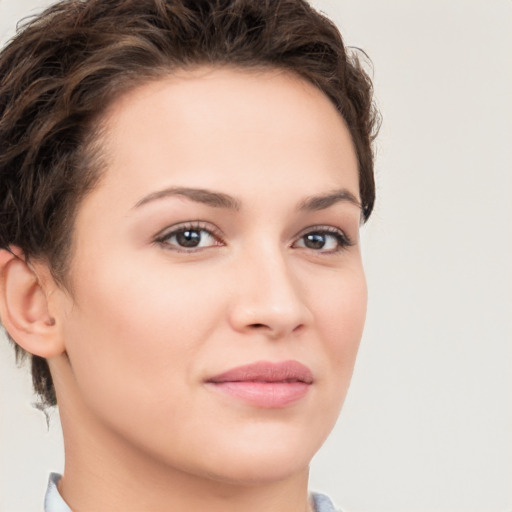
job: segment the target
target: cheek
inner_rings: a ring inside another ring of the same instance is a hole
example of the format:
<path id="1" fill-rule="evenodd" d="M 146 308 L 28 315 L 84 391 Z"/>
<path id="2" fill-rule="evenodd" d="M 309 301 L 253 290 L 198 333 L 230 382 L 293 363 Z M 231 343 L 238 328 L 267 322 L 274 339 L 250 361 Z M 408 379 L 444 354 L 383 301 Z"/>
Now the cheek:
<path id="1" fill-rule="evenodd" d="M 358 346 L 363 330 L 366 315 L 367 297 L 367 291 L 366 282 L 362 265 L 354 267 L 327 281 L 324 287 L 318 290 L 313 300 L 315 311 L 315 316 L 318 327 L 323 333 L 331 349 L 335 352 L 344 350 L 353 345 Z"/>
<path id="2" fill-rule="evenodd" d="M 355 358 L 362 335 L 366 316 L 367 298 L 367 290 L 364 276 L 361 271 L 359 278 L 344 284 L 344 290 L 340 292 L 339 303 L 339 307 L 335 309 L 331 308 L 329 318 L 334 320 L 325 319 L 326 324 L 331 326 L 330 336 L 333 341 L 333 351 L 338 353 L 339 357 L 344 360 Z M 332 354 L 338 359 L 335 354 Z"/>
<path id="3" fill-rule="evenodd" d="M 179 273 L 171 275 L 161 267 L 156 271 L 132 271 L 125 263 L 104 271 L 97 267 L 86 273 L 95 277 L 77 289 L 77 299 L 66 325 L 67 348 L 78 386 L 87 400 L 101 407 L 115 400 L 117 407 L 122 408 L 125 402 L 137 402 L 150 411 L 153 403 L 172 392 L 177 399 L 168 401 L 170 407 L 175 402 L 179 407 L 179 394 L 194 375 L 196 360 L 195 355 L 214 327 L 222 307 L 218 295 L 212 296 L 220 287 L 203 287 L 200 279 L 190 282 L 190 275 L 185 276 Z"/>
<path id="4" fill-rule="evenodd" d="M 315 316 L 324 346 L 323 350 L 327 357 L 326 363 L 329 369 L 327 373 L 331 378 L 326 384 L 330 389 L 329 395 L 333 401 L 337 402 L 339 408 L 343 400 L 351 378 L 365 322 L 367 301 L 367 290 L 365 277 L 362 266 L 341 276 L 336 287 L 333 279 L 323 293 L 317 295 Z"/>

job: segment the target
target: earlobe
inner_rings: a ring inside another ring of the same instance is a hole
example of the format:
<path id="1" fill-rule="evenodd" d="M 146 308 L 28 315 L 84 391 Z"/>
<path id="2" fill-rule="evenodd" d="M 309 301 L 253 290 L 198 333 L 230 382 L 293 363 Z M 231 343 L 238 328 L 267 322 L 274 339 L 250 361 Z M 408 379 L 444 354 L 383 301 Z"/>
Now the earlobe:
<path id="1" fill-rule="evenodd" d="M 11 248 L 12 252 L 5 250 L 0 250 L 0 318 L 4 327 L 11 337 L 27 352 L 45 358 L 56 356 L 64 351 L 63 342 L 55 318 L 49 313 L 48 292 L 44 287 L 34 269 L 26 260 L 22 252 L 16 248 Z"/>

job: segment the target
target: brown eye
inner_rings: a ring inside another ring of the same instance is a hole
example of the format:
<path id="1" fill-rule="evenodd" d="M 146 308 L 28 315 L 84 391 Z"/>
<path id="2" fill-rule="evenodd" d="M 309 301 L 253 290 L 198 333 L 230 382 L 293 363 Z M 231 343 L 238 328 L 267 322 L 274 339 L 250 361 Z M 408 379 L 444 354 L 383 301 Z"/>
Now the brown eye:
<path id="1" fill-rule="evenodd" d="M 216 236 L 212 234 L 209 230 L 203 228 L 181 227 L 165 234 L 156 241 L 172 249 L 180 250 L 181 249 L 198 249 L 221 245 Z"/>
<path id="2" fill-rule="evenodd" d="M 319 229 L 317 230 L 311 231 L 301 236 L 294 245 L 294 247 L 303 248 L 319 252 L 330 253 L 336 252 L 352 244 L 345 235 L 345 234 L 337 229 L 333 231 L 325 229 Z"/>
<path id="3" fill-rule="evenodd" d="M 187 248 L 200 246 L 201 240 L 201 231 L 195 230 L 188 230 L 177 233 L 175 236 L 177 244 L 183 247 L 187 247 Z"/>
<path id="4" fill-rule="evenodd" d="M 311 233 L 303 237 L 304 241 L 304 246 L 311 249 L 323 249 L 327 242 L 326 238 L 327 238 L 325 234 L 317 233 Z"/>

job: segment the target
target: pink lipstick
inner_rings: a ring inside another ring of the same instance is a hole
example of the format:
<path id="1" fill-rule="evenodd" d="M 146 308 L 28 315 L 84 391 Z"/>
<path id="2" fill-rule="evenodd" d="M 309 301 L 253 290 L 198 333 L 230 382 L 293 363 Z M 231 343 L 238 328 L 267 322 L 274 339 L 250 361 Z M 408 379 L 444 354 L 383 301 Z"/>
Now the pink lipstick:
<path id="1" fill-rule="evenodd" d="M 262 408 L 284 408 L 297 402 L 306 395 L 313 380 L 312 372 L 308 367 L 296 361 L 287 361 L 275 363 L 264 361 L 260 361 L 252 364 L 237 367 L 207 379 L 206 383 L 216 390 L 242 400 L 254 406 Z"/>

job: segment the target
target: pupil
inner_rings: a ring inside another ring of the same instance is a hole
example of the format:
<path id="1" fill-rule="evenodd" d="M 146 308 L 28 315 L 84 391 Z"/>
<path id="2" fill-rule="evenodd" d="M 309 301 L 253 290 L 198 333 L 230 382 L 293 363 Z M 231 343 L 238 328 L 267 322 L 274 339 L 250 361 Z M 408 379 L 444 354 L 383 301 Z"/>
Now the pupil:
<path id="1" fill-rule="evenodd" d="M 200 235 L 198 231 L 186 230 L 176 235 L 177 242 L 184 247 L 196 247 L 200 242 Z"/>
<path id="2" fill-rule="evenodd" d="M 310 234 L 306 235 L 305 239 L 305 243 L 306 247 L 313 249 L 320 249 L 324 247 L 325 243 L 325 236 L 321 234 L 315 233 L 317 234 Z"/>

